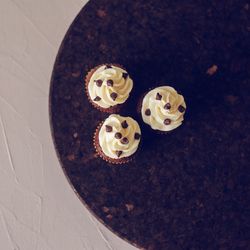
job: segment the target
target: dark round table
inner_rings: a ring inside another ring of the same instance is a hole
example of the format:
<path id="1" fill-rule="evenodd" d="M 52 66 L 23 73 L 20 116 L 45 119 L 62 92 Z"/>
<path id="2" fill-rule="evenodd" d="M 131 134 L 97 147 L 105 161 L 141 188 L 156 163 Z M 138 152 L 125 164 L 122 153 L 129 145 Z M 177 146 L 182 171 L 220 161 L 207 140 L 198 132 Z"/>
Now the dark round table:
<path id="1" fill-rule="evenodd" d="M 167 250 L 190 249 L 248 249 L 250 245 L 250 169 L 249 165 L 250 155 L 250 4 L 245 0 L 225 0 L 219 1 L 185 0 L 90 0 L 80 12 L 69 29 L 63 41 L 56 60 L 51 83 L 50 100 L 51 127 L 55 145 L 62 168 L 70 183 L 84 205 L 102 222 L 116 234 L 143 249 Z M 142 128 L 143 144 L 134 162 L 121 166 L 114 166 L 106 163 L 97 156 L 92 144 L 93 134 L 97 125 L 108 116 L 91 107 L 84 92 L 84 77 L 91 68 L 101 63 L 118 63 L 124 65 L 128 70 L 135 83 L 133 93 L 121 111 L 121 115 L 129 115 L 138 120 Z M 161 84 L 171 85 L 184 95 L 187 103 L 187 110 L 184 123 L 181 127 L 166 135 L 155 134 L 144 125 L 136 112 L 136 106 L 141 95 L 151 88 Z"/>

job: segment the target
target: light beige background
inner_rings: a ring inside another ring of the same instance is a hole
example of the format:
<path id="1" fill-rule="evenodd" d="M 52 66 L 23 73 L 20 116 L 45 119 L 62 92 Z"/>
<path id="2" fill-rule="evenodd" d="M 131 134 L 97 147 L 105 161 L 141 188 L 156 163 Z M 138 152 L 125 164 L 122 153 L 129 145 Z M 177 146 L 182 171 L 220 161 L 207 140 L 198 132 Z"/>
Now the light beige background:
<path id="1" fill-rule="evenodd" d="M 51 139 L 48 114 L 48 99 L 50 79 L 54 61 L 60 44 L 66 31 L 78 12 L 86 2 L 86 0 L 0 0 L 0 250 L 104 250 L 108 249 L 127 250 L 136 249 L 117 237 L 93 218 L 78 199 L 69 185 L 60 168 Z"/>

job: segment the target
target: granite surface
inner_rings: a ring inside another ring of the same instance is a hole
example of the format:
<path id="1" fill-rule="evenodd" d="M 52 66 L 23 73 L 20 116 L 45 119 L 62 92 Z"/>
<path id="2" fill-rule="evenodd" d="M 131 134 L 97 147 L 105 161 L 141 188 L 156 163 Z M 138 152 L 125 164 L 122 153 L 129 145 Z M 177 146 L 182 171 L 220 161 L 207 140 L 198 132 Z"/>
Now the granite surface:
<path id="1" fill-rule="evenodd" d="M 250 172 L 249 168 L 250 148 L 250 4 L 243 0 L 217 1 L 181 1 L 139 0 L 135 1 L 117 0 L 92 0 L 84 7 L 70 28 L 63 42 L 56 61 L 52 78 L 50 107 L 51 113 L 51 122 L 55 144 L 65 174 L 81 199 L 99 219 L 120 236 L 143 249 L 246 249 L 250 246 Z M 125 66 L 133 79 L 135 84 L 133 94 L 121 111 L 121 115 L 129 115 L 137 119 L 142 127 L 143 145 L 134 162 L 119 167 L 108 164 L 96 156 L 92 143 L 93 134 L 96 127 L 107 115 L 95 110 L 88 101 L 84 89 L 83 80 L 87 72 L 96 65 L 110 62 L 118 63 Z M 141 95 L 150 88 L 165 83 L 171 85 L 184 95 L 188 106 L 183 126 L 166 135 L 156 135 L 145 126 L 136 112 L 136 106 Z"/>

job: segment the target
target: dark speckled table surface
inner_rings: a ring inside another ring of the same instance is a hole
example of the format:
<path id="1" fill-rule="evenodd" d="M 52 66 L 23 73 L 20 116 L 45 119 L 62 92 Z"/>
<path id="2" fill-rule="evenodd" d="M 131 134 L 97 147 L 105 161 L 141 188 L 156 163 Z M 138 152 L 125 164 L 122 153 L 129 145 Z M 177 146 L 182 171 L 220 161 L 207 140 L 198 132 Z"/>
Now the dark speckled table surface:
<path id="1" fill-rule="evenodd" d="M 50 102 L 51 124 L 55 145 L 63 170 L 82 201 L 99 219 L 113 231 L 140 248 L 155 250 L 202 249 L 249 249 L 250 243 L 250 52 L 250 3 L 246 0 L 178 0 L 174 1 L 166 0 L 91 0 L 81 11 L 70 28 L 63 41 L 55 64 L 52 78 Z M 92 143 L 92 138 L 96 127 L 107 115 L 93 109 L 84 92 L 84 77 L 91 68 L 99 64 L 115 62 L 123 65 L 127 68 L 135 83 L 133 94 L 121 111 L 121 115 L 130 115 L 139 121 L 142 127 L 143 145 L 134 162 L 121 166 L 113 166 L 106 163 L 96 156 Z M 151 132 L 142 123 L 140 118 L 136 113 L 136 107 L 139 97 L 150 88 L 161 84 L 167 84 L 174 87 L 185 96 L 188 107 L 184 124 L 168 135 L 158 135 Z"/>

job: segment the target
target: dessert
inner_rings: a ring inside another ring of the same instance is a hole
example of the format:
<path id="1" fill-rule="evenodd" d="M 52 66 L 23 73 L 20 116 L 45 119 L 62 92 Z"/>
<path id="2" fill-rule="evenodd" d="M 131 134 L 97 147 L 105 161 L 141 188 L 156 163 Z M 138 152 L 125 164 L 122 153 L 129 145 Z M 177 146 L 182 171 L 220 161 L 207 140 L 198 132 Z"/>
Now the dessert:
<path id="1" fill-rule="evenodd" d="M 164 132 L 167 132 L 177 128 L 181 125 L 184 119 L 184 115 L 186 110 L 186 105 L 183 96 L 177 93 L 175 89 L 169 86 L 162 86 L 155 88 L 147 93 L 143 98 L 142 102 L 140 105 L 140 110 L 143 121 L 151 127 L 152 129 Z"/>
<path id="2" fill-rule="evenodd" d="M 125 117 L 115 114 L 111 114 L 105 121 L 100 124 L 96 130 L 94 137 L 94 145 L 99 156 L 108 162 L 115 164 L 125 163 L 130 161 L 137 150 L 141 140 L 141 132 L 140 128 L 138 124 L 135 120 L 130 117 Z"/>
<path id="3" fill-rule="evenodd" d="M 121 104 L 125 103 L 128 98 L 133 87 L 133 81 L 130 77 L 128 73 L 123 67 L 116 64 L 107 64 L 101 65 L 96 67 L 89 72 L 86 78 L 85 86 L 89 101 L 93 104 L 94 108 L 95 107 L 101 111 L 105 112 L 112 113 L 118 112 Z"/>

